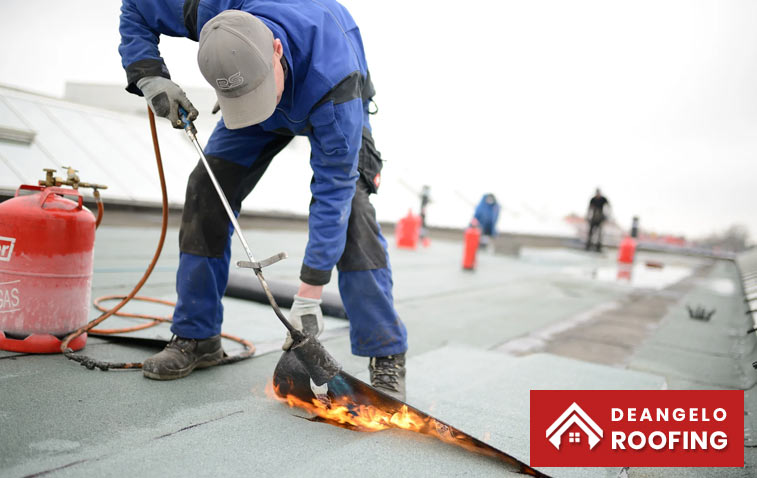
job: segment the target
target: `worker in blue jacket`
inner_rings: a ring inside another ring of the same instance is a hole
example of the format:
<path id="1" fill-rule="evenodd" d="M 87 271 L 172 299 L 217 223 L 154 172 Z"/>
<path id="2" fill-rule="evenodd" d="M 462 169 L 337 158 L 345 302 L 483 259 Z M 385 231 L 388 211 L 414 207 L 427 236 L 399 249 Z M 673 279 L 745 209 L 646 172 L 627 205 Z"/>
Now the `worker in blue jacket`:
<path id="1" fill-rule="evenodd" d="M 336 265 L 340 292 L 350 323 L 352 353 L 370 358 L 369 367 L 372 385 L 404 400 L 407 332 L 395 309 L 392 294 L 392 276 L 386 245 L 368 197 L 379 188 L 382 160 L 374 145 L 369 120 L 369 105 L 374 94 L 359 30 L 348 11 L 334 0 L 159 0 L 151 1 L 123 0 L 120 21 L 121 44 L 119 48 L 127 77 L 127 91 L 144 96 L 156 116 L 167 117 L 175 128 L 183 127 L 178 109 L 183 107 L 191 121 L 199 114 L 180 87 L 172 81 L 158 49 L 159 35 L 186 37 L 199 42 L 198 64 L 207 81 L 215 88 L 222 115 L 205 148 L 206 156 L 236 214 L 274 157 L 297 135 L 307 136 L 311 146 L 310 166 L 312 170 L 309 236 L 300 275 L 301 282 L 288 318 L 299 329 L 322 331 L 321 294 Z M 227 285 L 232 227 L 201 162 L 189 177 L 179 239 L 181 252 L 177 278 L 178 297 L 171 328 L 175 336 L 165 350 L 143 362 L 146 377 L 163 380 L 184 377 L 196 368 L 212 365 L 223 353 L 219 337 L 223 312 L 221 300 Z M 291 337 L 286 338 L 284 350 L 291 346 Z"/>
<path id="2" fill-rule="evenodd" d="M 489 245 L 491 239 L 497 236 L 496 226 L 499 216 L 500 210 L 500 206 L 493 193 L 486 193 L 481 199 L 474 212 L 474 216 L 481 228 L 481 234 L 480 246 L 485 247 Z"/>

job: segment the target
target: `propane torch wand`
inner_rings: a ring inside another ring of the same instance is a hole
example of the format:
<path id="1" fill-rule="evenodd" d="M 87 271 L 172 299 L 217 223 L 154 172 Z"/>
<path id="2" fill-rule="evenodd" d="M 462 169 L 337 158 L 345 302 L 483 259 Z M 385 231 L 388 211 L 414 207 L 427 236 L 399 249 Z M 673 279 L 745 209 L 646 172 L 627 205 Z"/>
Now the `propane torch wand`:
<path id="1" fill-rule="evenodd" d="M 331 356 L 314 336 L 307 335 L 293 326 L 282 313 L 262 273 L 262 268 L 273 264 L 287 257 L 286 253 L 282 252 L 259 262 L 255 260 L 253 253 L 243 235 L 235 214 L 213 172 L 201 146 L 196 136 L 197 131 L 194 125 L 187 117 L 187 113 L 183 108 L 179 108 L 180 117 L 184 125 L 183 129 L 198 153 L 232 225 L 250 261 L 239 261 L 235 264 L 239 267 L 253 269 L 277 317 L 290 333 L 294 343 L 290 348 L 307 369 L 312 380 L 318 387 L 324 384 L 340 373 L 341 367 L 337 361 Z"/>

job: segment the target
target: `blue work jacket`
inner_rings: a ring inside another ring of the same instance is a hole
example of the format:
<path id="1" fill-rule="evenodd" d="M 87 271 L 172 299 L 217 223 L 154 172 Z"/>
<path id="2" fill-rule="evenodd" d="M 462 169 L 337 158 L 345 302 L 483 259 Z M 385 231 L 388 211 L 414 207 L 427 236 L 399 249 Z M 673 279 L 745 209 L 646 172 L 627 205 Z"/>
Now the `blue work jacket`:
<path id="1" fill-rule="evenodd" d="M 138 80 L 147 76 L 171 77 L 158 49 L 159 35 L 186 37 L 196 41 L 204 24 L 222 11 L 233 9 L 249 12 L 264 22 L 281 41 L 288 69 L 283 96 L 273 115 L 260 125 L 264 130 L 279 133 L 308 136 L 311 144 L 311 166 L 314 176 L 311 188 L 314 200 L 310 207 L 309 238 L 304 261 L 305 266 L 327 277 L 339 259 L 344 248 L 351 203 L 358 175 L 357 166 L 363 128 L 370 129 L 367 104 L 374 92 L 369 77 L 360 32 L 349 12 L 334 0 L 123 0 L 120 21 L 121 44 L 119 50 L 127 76 L 127 91 L 142 95 L 136 85 Z"/>
<path id="2" fill-rule="evenodd" d="M 495 201 L 494 203 L 490 204 L 486 202 L 486 194 L 481 200 L 475 209 L 474 216 L 481 225 L 484 234 L 492 236 L 496 236 L 496 223 L 497 223 L 500 210 L 500 205 Z"/>

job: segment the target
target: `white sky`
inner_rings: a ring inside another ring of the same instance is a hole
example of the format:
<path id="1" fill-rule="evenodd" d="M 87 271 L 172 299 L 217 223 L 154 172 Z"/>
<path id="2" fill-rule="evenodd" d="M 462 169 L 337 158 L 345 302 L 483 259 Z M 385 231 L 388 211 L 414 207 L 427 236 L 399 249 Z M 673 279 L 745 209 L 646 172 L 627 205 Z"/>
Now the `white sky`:
<path id="1" fill-rule="evenodd" d="M 422 184 L 431 184 L 433 197 L 463 203 L 461 196 L 477 202 L 483 192 L 493 191 L 506 208 L 556 218 L 572 212 L 582 213 L 596 185 L 602 187 L 620 224 L 630 224 L 631 215 L 638 214 L 644 227 L 696 237 L 741 222 L 757 237 L 757 214 L 754 209 L 757 186 L 757 2 L 749 0 L 569 0 L 469 0 L 463 4 L 433 0 L 344 1 L 361 27 L 380 112 L 373 122 L 377 145 L 387 161 L 384 176 L 419 190 Z M 0 83 L 62 96 L 65 81 L 123 83 L 125 78 L 117 51 L 119 0 L 1 0 L 0 11 Z M 164 38 L 160 48 L 175 81 L 184 86 L 206 86 L 195 64 L 196 44 L 188 40 Z M 442 224 L 452 222 L 442 199 L 431 207 L 429 221 Z M 411 196 L 394 188 L 381 193 Z M 409 207 L 418 208 L 415 200 L 406 199 Z"/>

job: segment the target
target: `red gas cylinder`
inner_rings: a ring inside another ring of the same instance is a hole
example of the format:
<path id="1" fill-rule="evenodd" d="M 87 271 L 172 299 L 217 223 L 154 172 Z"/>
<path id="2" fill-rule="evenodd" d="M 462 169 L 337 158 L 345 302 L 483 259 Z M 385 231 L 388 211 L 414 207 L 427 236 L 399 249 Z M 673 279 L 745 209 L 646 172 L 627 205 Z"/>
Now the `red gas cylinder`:
<path id="1" fill-rule="evenodd" d="M 397 247 L 401 248 L 416 249 L 420 232 L 421 220 L 420 216 L 414 215 L 410 209 L 408 215 L 398 221 L 395 233 Z"/>
<path id="2" fill-rule="evenodd" d="M 627 235 L 621 242 L 619 247 L 618 254 L 618 262 L 622 263 L 629 264 L 633 263 L 634 259 L 635 251 L 636 247 L 636 243 L 635 239 Z"/>
<path id="3" fill-rule="evenodd" d="M 61 338 L 87 323 L 89 313 L 96 217 L 83 205 L 81 194 L 75 189 L 21 185 L 15 197 L 0 204 L 0 349 L 28 353 L 56 353 L 60 351 Z M 72 350 L 80 350 L 86 344 L 86 333 L 69 343 Z"/>
<path id="4" fill-rule="evenodd" d="M 464 246 L 462 267 L 466 270 L 474 270 L 476 263 L 476 255 L 479 245 L 481 233 L 480 229 L 474 223 L 465 230 L 464 237 Z"/>

